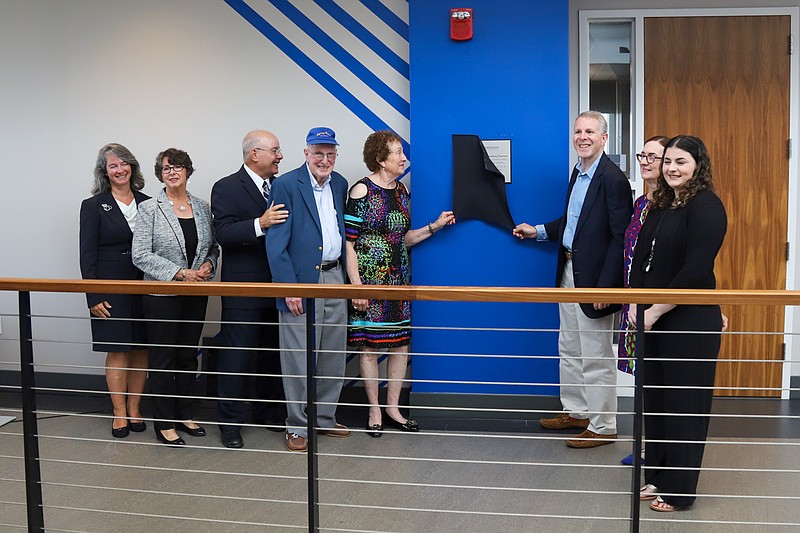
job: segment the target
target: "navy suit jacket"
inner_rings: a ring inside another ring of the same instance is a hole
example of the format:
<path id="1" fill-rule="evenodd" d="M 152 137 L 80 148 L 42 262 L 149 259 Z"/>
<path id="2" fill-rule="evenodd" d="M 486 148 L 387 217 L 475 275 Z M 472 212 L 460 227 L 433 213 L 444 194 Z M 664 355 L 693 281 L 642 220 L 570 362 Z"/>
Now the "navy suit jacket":
<path id="1" fill-rule="evenodd" d="M 83 200 L 80 210 L 80 233 L 79 237 L 81 274 L 83 279 L 142 279 L 142 272 L 133 265 L 131 251 L 133 235 L 110 190 Z M 90 307 L 109 299 L 105 294 L 87 293 L 87 303 Z M 140 192 L 134 192 L 135 201 L 139 204 L 150 197 Z"/>
<path id="2" fill-rule="evenodd" d="M 322 258 L 322 235 L 321 226 L 307 165 L 303 163 L 301 167 L 279 177 L 272 184 L 271 200 L 278 204 L 284 204 L 289 213 L 286 222 L 270 227 L 267 233 L 266 248 L 274 283 L 318 283 Z M 344 176 L 332 171 L 330 184 L 342 243 L 340 259 L 346 278 L 345 259 L 345 232 L 343 216 L 347 194 L 348 184 Z M 280 310 L 288 311 L 284 298 L 277 298 L 277 305 Z"/>
<path id="3" fill-rule="evenodd" d="M 623 262 L 624 234 L 632 216 L 632 195 L 629 181 L 616 164 L 603 152 L 598 166 L 589 186 L 576 229 L 572 247 L 573 257 L 572 262 L 575 287 L 592 288 L 611 288 L 623 286 Z M 578 170 L 574 168 L 570 179 L 564 213 L 560 218 L 544 225 L 549 239 L 562 243 L 570 194 L 577 180 Z M 585 315 L 590 318 L 597 318 L 611 314 L 622 307 L 616 304 L 597 312 L 591 303 L 580 303 Z M 556 287 L 560 286 L 566 260 L 563 253 L 559 253 L 556 277 Z"/>
<path id="4" fill-rule="evenodd" d="M 216 238 L 222 249 L 221 282 L 270 282 L 272 277 L 266 253 L 264 236 L 256 237 L 253 219 L 261 217 L 268 207 L 262 192 L 255 184 L 243 165 L 238 172 L 221 179 L 214 184 L 211 194 L 211 207 Z M 275 307 L 275 300 L 271 298 L 262 298 L 222 296 L 223 307 L 243 309 Z"/>

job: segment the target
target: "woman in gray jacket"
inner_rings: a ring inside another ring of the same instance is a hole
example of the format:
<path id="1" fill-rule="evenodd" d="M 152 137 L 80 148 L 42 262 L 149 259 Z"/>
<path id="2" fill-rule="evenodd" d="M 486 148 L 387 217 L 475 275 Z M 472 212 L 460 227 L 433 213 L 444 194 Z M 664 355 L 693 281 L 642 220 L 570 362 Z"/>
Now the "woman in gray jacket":
<path id="1" fill-rule="evenodd" d="M 157 155 L 154 174 L 165 186 L 157 196 L 140 204 L 139 217 L 134 233 L 132 251 L 134 265 L 143 271 L 145 280 L 192 282 L 212 280 L 220 251 L 212 229 L 212 216 L 208 203 L 187 192 L 187 182 L 194 170 L 189 155 L 181 150 L 170 148 Z M 145 295 L 143 301 L 144 316 L 148 319 L 148 337 L 151 344 L 149 362 L 155 433 L 160 442 L 173 446 L 186 444 L 176 431 L 182 431 L 192 436 L 205 436 L 205 429 L 192 421 L 192 400 L 197 362 L 196 351 L 202 331 L 207 302 L 207 296 Z"/>

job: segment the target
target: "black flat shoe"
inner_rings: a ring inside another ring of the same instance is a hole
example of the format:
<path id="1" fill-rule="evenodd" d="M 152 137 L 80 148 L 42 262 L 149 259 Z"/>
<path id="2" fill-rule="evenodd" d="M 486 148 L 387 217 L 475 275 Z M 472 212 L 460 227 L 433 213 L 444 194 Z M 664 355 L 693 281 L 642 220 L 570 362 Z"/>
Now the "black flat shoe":
<path id="1" fill-rule="evenodd" d="M 169 440 L 162 434 L 160 430 L 155 429 L 155 433 L 158 439 L 161 443 L 166 444 L 170 446 L 181 446 L 185 445 L 185 441 L 179 437 L 174 440 Z"/>
<path id="2" fill-rule="evenodd" d="M 199 426 L 196 428 L 191 428 L 181 422 L 175 422 L 175 428 L 177 431 L 181 431 L 186 433 L 191 436 L 196 437 L 201 437 L 206 435 L 206 431 L 203 427 Z"/>
<path id="3" fill-rule="evenodd" d="M 382 436 L 383 428 L 382 424 L 376 424 L 372 425 L 366 425 L 367 435 L 373 438 L 379 438 Z"/>
<path id="4" fill-rule="evenodd" d="M 112 426 L 112 436 L 116 438 L 126 438 L 129 434 L 129 428 L 128 426 L 124 426 L 120 428 L 113 428 Z"/>
<path id="5" fill-rule="evenodd" d="M 384 420 L 388 425 L 397 429 L 401 431 L 408 432 L 418 432 L 419 428 L 417 422 L 414 420 L 408 419 L 405 423 L 401 423 L 390 416 L 386 413 Z"/>
<path id="6" fill-rule="evenodd" d="M 130 422 L 128 426 L 129 430 L 133 432 L 144 432 L 146 429 L 146 424 L 143 420 L 138 422 Z"/>

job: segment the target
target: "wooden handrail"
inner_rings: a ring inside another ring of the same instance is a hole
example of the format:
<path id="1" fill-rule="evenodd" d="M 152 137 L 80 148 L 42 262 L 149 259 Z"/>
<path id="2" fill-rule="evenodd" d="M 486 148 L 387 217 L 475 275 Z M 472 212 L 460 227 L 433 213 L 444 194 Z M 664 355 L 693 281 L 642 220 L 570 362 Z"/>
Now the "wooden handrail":
<path id="1" fill-rule="evenodd" d="M 17 278 L 0 278 L 0 290 L 7 291 L 78 293 L 94 292 L 103 293 L 205 295 L 220 296 L 282 297 L 291 296 L 318 298 L 362 298 L 437 301 L 510 302 L 535 302 L 540 303 L 561 302 L 646 303 L 701 304 L 800 305 L 800 291 L 776 290 L 697 290 L 671 289 L 583 289 L 508 287 L 403 286 L 372 285 L 368 286 L 314 284 L 291 284 L 244 282 L 214 282 L 200 283 L 133 281 L 129 280 L 88 280 Z"/>

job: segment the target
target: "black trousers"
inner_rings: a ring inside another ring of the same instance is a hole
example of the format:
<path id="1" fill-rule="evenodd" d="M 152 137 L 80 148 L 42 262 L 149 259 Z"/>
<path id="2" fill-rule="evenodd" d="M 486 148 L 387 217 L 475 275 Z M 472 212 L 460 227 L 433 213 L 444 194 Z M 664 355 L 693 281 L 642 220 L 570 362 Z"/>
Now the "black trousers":
<path id="1" fill-rule="evenodd" d="M 259 308 L 243 309 L 222 307 L 222 339 L 225 346 L 218 351 L 218 396 L 227 400 L 218 400 L 218 416 L 221 431 L 238 430 L 245 417 L 246 398 L 250 398 L 253 423 L 284 424 L 286 417 L 285 399 L 281 374 L 277 308 Z M 271 374 L 272 376 L 254 376 L 251 381 L 250 376 L 242 375 L 251 372 L 258 374 Z"/>
<path id="2" fill-rule="evenodd" d="M 645 334 L 643 373 L 644 387 L 645 434 L 647 439 L 645 481 L 656 486 L 664 501 L 674 506 L 689 506 L 694 502 L 709 424 L 709 415 L 711 411 L 717 358 L 720 346 L 721 317 L 719 306 L 678 306 L 660 319 L 654 328 L 656 332 Z M 658 333 L 658 331 L 706 331 L 717 333 Z M 689 358 L 698 361 L 680 361 Z M 663 493 L 680 494 L 672 496 Z"/>
<path id="3" fill-rule="evenodd" d="M 197 349 L 204 324 L 207 302 L 207 296 L 156 296 L 144 295 L 143 300 L 144 317 L 148 319 L 148 338 L 150 343 L 158 345 L 149 349 L 149 376 L 150 392 L 155 395 L 152 399 L 155 430 L 173 429 L 175 420 L 180 421 L 191 419 L 193 415 L 193 400 L 197 367 Z"/>

